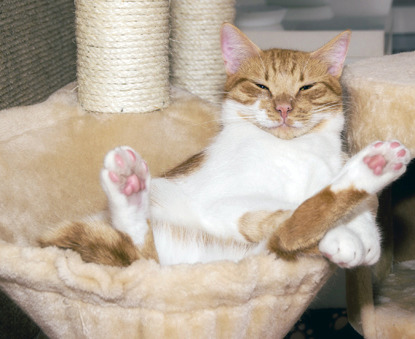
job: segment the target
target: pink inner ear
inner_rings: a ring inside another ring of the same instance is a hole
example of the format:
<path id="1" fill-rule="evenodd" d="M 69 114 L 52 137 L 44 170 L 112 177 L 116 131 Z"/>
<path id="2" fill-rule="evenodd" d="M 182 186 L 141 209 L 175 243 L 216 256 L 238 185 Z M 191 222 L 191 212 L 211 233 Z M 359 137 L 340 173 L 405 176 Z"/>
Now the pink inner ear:
<path id="1" fill-rule="evenodd" d="M 313 56 L 322 60 L 328 64 L 328 72 L 332 75 L 338 77 L 341 75 L 343 66 L 346 56 L 350 40 L 350 32 L 346 31 L 341 34 L 326 45 L 312 54 Z"/>
<path id="2" fill-rule="evenodd" d="M 338 41 L 337 41 L 332 50 L 329 52 L 330 56 L 330 61 L 331 65 L 328 70 L 328 72 L 334 76 L 339 76 L 341 73 L 346 56 L 348 48 L 349 42 L 349 38 L 347 37 L 343 37 Z"/>
<path id="3" fill-rule="evenodd" d="M 238 69 L 240 65 L 240 62 L 237 57 L 238 53 L 236 49 L 238 45 L 237 36 L 237 32 L 232 29 L 231 26 L 225 25 L 222 27 L 221 42 L 222 53 L 225 64 L 226 71 L 231 74 L 234 74 Z"/>
<path id="4" fill-rule="evenodd" d="M 237 70 L 239 66 L 237 64 L 234 56 L 235 52 L 234 48 L 230 42 L 230 38 L 229 35 L 223 32 L 222 35 L 221 45 L 223 58 L 225 63 L 225 67 L 228 73 L 235 73 Z"/>
<path id="5" fill-rule="evenodd" d="M 233 26 L 229 24 L 225 24 L 222 28 L 221 35 L 221 45 L 223 58 L 225 63 L 225 67 L 228 74 L 232 74 L 236 73 L 239 68 L 244 60 L 249 57 L 259 54 L 259 48 L 254 44 L 241 32 Z"/>

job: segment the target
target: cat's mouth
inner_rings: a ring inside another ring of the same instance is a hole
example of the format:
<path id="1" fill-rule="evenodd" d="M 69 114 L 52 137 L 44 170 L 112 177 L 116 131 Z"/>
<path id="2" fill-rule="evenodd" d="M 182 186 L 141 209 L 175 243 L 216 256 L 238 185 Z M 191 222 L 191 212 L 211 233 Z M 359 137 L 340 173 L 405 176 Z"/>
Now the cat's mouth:
<path id="1" fill-rule="evenodd" d="M 297 128 L 299 127 L 294 124 L 296 123 L 291 123 L 285 120 L 281 121 L 270 121 L 266 123 L 260 123 L 261 127 L 271 130 L 280 129 L 286 129 Z"/>
<path id="2" fill-rule="evenodd" d="M 303 126 L 298 126 L 297 124 L 288 122 L 286 121 L 279 121 L 281 122 L 273 121 L 275 122 L 264 124 L 260 124 L 260 128 L 273 135 L 281 139 L 292 139 L 299 136 L 304 134 L 304 130 Z"/>
<path id="3" fill-rule="evenodd" d="M 287 117 L 286 119 L 278 119 L 277 116 L 275 120 L 266 115 L 266 112 L 259 112 L 263 114 L 257 114 L 255 117 L 255 123 L 258 127 L 267 132 L 281 139 L 291 139 L 299 136 L 305 133 L 305 127 L 303 123 L 291 117 Z"/>

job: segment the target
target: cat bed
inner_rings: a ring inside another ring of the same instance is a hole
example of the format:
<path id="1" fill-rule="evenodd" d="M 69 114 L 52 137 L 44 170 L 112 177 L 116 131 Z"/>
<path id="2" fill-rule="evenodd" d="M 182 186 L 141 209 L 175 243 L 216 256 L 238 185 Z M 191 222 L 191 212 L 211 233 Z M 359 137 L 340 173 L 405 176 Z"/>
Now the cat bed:
<path id="1" fill-rule="evenodd" d="M 53 94 L 47 101 L 32 106 L 11 108 L 0 112 L 0 171 L 2 179 L 0 190 L 0 286 L 40 327 L 49 338 L 213 338 L 282 338 L 296 322 L 333 271 L 333 267 L 323 258 L 302 258 L 295 262 L 288 262 L 267 254 L 249 257 L 237 263 L 225 261 L 207 264 L 183 265 L 162 267 L 153 261 L 140 260 L 125 268 L 113 267 L 83 262 L 76 252 L 54 248 L 39 248 L 36 241 L 39 236 L 64 220 L 74 220 L 105 209 L 105 196 L 100 187 L 98 174 L 105 154 L 108 150 L 120 144 L 128 144 L 138 150 L 148 162 L 154 176 L 177 164 L 202 149 L 217 131 L 217 108 L 185 93 L 176 92 L 177 99 L 168 109 L 148 114 L 98 114 L 86 113 L 77 102 L 76 84 L 72 83 Z M 183 114 L 182 105 L 193 105 L 193 114 Z"/>
<path id="2" fill-rule="evenodd" d="M 414 199 L 406 199 L 397 204 L 391 199 L 390 190 L 381 195 L 379 213 L 384 238 L 382 257 L 378 264 L 372 268 L 362 267 L 348 272 L 347 279 L 348 311 L 349 319 L 355 328 L 367 338 L 411 338 L 415 336 L 415 297 L 414 293 L 415 279 L 413 264 L 400 265 L 398 261 L 415 259 L 415 252 L 413 247 Z M 355 153 L 374 140 L 399 139 L 415 157 L 415 72 L 415 51 L 388 56 L 363 60 L 346 67 L 343 74 L 342 81 L 346 96 L 345 100 L 347 109 L 347 138 L 351 154 Z M 405 239 L 393 238 L 392 218 L 398 217 L 404 225 L 401 231 Z M 401 182 L 413 174 L 410 169 Z M 408 191 L 408 185 L 404 188 Z"/>

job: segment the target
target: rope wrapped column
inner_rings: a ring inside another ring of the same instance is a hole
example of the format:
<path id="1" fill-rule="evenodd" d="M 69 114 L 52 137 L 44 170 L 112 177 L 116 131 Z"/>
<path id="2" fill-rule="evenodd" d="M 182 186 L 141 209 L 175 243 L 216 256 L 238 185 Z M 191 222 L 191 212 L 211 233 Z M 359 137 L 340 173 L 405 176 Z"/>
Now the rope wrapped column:
<path id="1" fill-rule="evenodd" d="M 169 103 L 169 61 L 168 57 L 169 25 L 169 0 L 75 0 L 76 12 L 77 70 L 79 100 L 84 109 L 95 112 L 108 113 L 145 113 L 166 107 Z"/>
<path id="2" fill-rule="evenodd" d="M 223 61 L 220 50 L 220 27 L 225 22 L 233 22 L 235 14 L 235 0 L 171 0 L 171 37 L 170 41 L 171 57 L 171 83 L 187 90 L 209 101 L 216 103 L 221 101 L 224 83 L 226 78 Z"/>

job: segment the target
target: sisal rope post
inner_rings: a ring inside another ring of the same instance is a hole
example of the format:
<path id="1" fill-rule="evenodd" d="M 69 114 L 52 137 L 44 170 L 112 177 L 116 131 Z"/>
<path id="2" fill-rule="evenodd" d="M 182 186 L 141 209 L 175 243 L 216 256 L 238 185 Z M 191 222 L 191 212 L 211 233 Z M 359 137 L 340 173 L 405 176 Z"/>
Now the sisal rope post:
<path id="1" fill-rule="evenodd" d="M 76 12 L 77 70 L 79 100 L 84 109 L 88 111 L 106 113 L 145 113 L 166 107 L 169 103 L 169 65 L 168 52 L 169 30 L 169 0 L 75 0 Z"/>
<path id="2" fill-rule="evenodd" d="M 171 61 L 171 84 L 183 88 L 204 99 L 219 104 L 223 95 L 223 87 L 226 79 L 226 75 L 220 47 L 220 28 L 224 22 L 233 22 L 235 14 L 235 0 L 171 0 L 171 37 L 170 41 Z"/>

